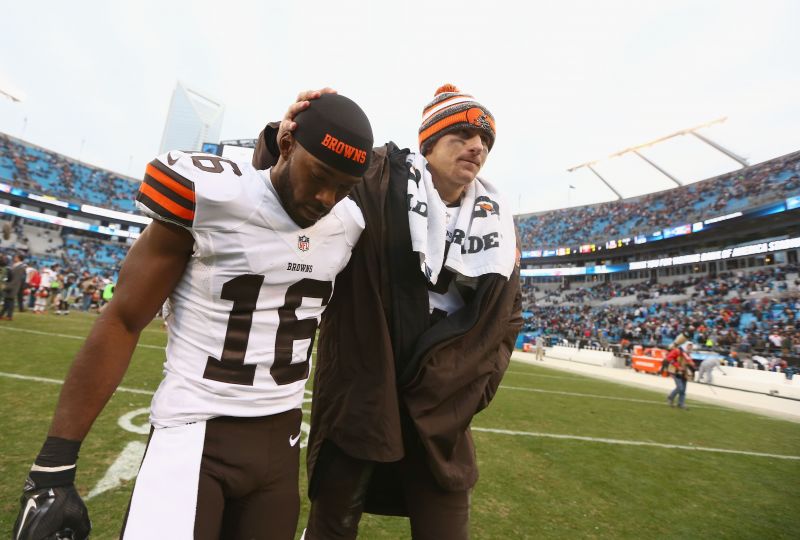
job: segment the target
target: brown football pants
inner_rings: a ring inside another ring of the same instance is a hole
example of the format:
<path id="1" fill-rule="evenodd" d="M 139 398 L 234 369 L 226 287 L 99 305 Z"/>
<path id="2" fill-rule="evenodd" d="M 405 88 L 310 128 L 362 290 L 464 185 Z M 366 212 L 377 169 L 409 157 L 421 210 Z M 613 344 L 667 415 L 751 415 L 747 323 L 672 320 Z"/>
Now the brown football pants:
<path id="1" fill-rule="evenodd" d="M 176 466 L 158 468 L 171 457 L 161 456 L 153 438 L 161 435 L 157 429 L 151 437 L 123 530 L 124 540 L 164 537 L 162 508 L 176 508 L 175 512 L 193 513 L 180 520 L 180 531 L 175 531 L 175 525 L 171 524 L 171 537 L 190 538 L 201 540 L 294 540 L 299 514 L 299 497 L 298 482 L 300 445 L 298 441 L 302 416 L 299 408 L 274 415 L 255 418 L 219 417 L 206 421 L 201 435 L 182 444 L 179 438 L 171 453 L 181 453 L 173 461 L 198 452 L 197 465 L 187 473 L 179 472 Z M 157 470 L 168 486 L 182 481 L 180 493 L 196 495 L 196 504 L 187 505 L 176 499 L 178 490 L 160 487 L 142 474 L 146 467 Z M 202 422 L 185 427 L 203 429 Z"/>

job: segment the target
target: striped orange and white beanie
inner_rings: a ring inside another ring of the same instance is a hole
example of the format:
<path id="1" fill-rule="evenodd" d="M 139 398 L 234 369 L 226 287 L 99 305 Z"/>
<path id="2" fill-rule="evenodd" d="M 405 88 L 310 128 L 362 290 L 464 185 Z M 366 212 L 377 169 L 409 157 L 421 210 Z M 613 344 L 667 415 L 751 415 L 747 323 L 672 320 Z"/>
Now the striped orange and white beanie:
<path id="1" fill-rule="evenodd" d="M 495 122 L 494 118 L 487 108 L 477 102 L 473 96 L 462 92 L 452 84 L 445 84 L 438 89 L 433 100 L 423 110 L 422 121 L 419 131 L 419 146 L 422 154 L 426 155 L 434 143 L 446 133 L 465 128 L 475 128 L 485 131 L 489 138 L 489 151 L 493 146 L 496 134 Z"/>

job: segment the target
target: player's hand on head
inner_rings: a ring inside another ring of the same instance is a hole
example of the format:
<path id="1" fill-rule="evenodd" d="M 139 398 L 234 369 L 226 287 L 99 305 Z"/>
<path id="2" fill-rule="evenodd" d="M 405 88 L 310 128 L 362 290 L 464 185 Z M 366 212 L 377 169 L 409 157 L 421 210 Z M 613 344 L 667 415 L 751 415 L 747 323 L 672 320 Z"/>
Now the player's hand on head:
<path id="1" fill-rule="evenodd" d="M 314 90 L 306 90 L 299 93 L 297 97 L 296 102 L 301 102 L 319 98 L 322 94 L 337 94 L 336 90 L 330 87 L 325 87 L 320 89 Z"/>
<path id="2" fill-rule="evenodd" d="M 20 510 L 14 526 L 12 539 L 17 540 L 86 540 L 91 530 L 91 524 L 87 508 L 72 484 L 48 487 L 39 486 L 28 477 L 20 501 Z"/>
<path id="3" fill-rule="evenodd" d="M 281 122 L 278 134 L 278 141 L 286 131 L 290 132 L 296 130 L 296 123 L 293 121 L 297 114 L 304 110 L 310 105 L 310 101 L 318 98 L 324 94 L 335 94 L 338 92 L 334 89 L 329 87 L 325 87 L 317 90 L 307 90 L 299 93 L 296 100 L 287 110 Z"/>

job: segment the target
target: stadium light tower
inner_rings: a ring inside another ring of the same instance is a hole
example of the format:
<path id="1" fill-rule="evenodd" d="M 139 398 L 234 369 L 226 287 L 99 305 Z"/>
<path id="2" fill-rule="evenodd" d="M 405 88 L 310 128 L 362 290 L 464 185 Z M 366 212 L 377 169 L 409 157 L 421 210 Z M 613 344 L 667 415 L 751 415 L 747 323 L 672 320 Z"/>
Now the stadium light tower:
<path id="1" fill-rule="evenodd" d="M 682 186 L 683 183 L 654 162 L 638 151 L 641 149 L 650 147 L 675 137 L 686 135 L 692 135 L 702 142 L 710 146 L 714 149 L 740 164 L 742 168 L 749 166 L 747 160 L 731 151 L 707 137 L 697 133 L 697 130 L 727 121 L 727 117 L 724 117 L 696 126 L 678 131 L 663 137 L 638 145 L 630 147 L 610 155 L 609 158 L 619 157 L 629 153 L 631 153 L 637 156 L 673 182 L 678 186 Z M 621 199 L 623 198 L 618 191 L 592 167 L 598 161 L 591 161 L 566 169 L 569 173 L 581 168 L 587 168 L 592 172 Z"/>

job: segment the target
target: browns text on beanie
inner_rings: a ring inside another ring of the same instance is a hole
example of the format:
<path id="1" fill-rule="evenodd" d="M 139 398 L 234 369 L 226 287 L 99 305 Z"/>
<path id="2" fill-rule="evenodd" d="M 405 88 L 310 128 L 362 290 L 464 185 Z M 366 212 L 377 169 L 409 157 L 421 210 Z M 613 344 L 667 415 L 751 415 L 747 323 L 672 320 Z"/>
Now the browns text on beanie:
<path id="1" fill-rule="evenodd" d="M 336 94 L 325 94 L 317 99 L 310 101 L 310 106 L 295 117 L 297 126 L 293 134 L 298 143 L 307 151 L 319 160 L 344 173 L 354 176 L 361 176 L 367 171 L 372 151 L 373 135 L 370 123 L 364 111 L 354 102 L 347 97 Z"/>

